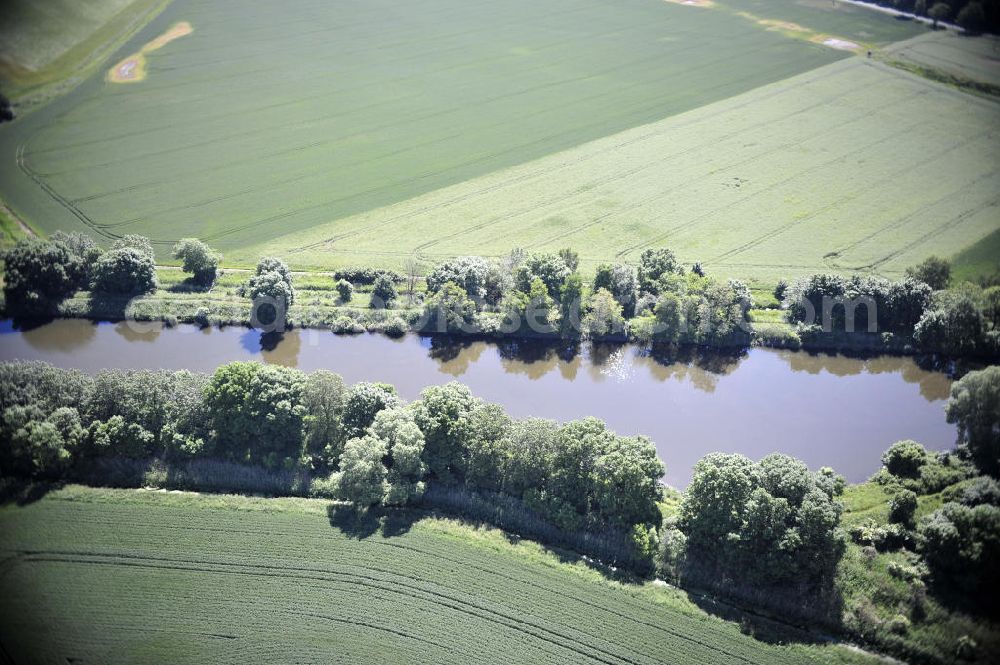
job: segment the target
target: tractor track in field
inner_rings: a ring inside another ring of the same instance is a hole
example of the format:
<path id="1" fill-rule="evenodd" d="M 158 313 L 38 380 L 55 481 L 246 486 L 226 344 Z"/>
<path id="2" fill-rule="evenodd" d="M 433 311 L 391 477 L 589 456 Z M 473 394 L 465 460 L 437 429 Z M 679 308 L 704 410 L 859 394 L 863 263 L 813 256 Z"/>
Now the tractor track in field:
<path id="1" fill-rule="evenodd" d="M 901 175 L 909 171 L 912 167 L 908 164 L 876 180 L 869 181 L 866 187 L 852 190 L 851 193 L 827 204 L 814 211 L 807 216 L 779 226 L 758 237 L 715 257 L 710 263 L 715 260 L 724 260 L 740 254 L 767 241 L 781 234 L 806 220 L 812 219 L 821 214 L 860 197 L 871 190 L 877 189 L 895 180 Z M 990 132 L 984 132 L 960 143 L 949 146 L 932 155 L 926 156 L 930 161 L 975 142 Z M 886 137 L 875 144 L 894 141 L 898 134 Z M 916 124 L 905 129 L 901 133 L 906 134 L 920 125 Z"/>
<path id="2" fill-rule="evenodd" d="M 623 258 L 627 255 L 647 247 L 663 242 L 679 231 L 696 225 L 703 220 L 716 215 L 720 212 L 742 204 L 764 193 L 773 191 L 804 175 L 817 171 L 850 158 L 857 150 L 848 153 L 820 163 L 781 179 L 763 188 L 718 208 L 706 212 L 673 227 L 666 231 L 648 240 L 627 247 L 617 252 L 616 257 Z M 910 132 L 923 123 L 919 122 L 880 139 L 877 143 L 884 143 Z M 731 252 L 718 256 L 717 259 L 725 259 Z M 869 149 L 870 145 L 863 148 Z M 849 122 L 857 121 L 857 118 Z"/>
<path id="3" fill-rule="evenodd" d="M 553 169 L 543 167 L 530 172 L 512 177 L 479 190 L 462 194 L 446 200 L 395 216 L 363 229 L 347 232 L 292 249 L 291 253 L 306 251 L 359 235 L 363 235 L 405 219 L 451 206 L 456 203 L 477 198 L 489 193 L 519 184 L 544 174 L 548 174 L 578 165 L 579 162 L 566 162 Z M 608 147 L 600 152 L 585 156 L 584 160 L 598 159 L 605 155 L 619 150 L 624 147 L 643 142 L 654 136 L 658 136 L 686 126 L 704 122 L 706 117 L 695 117 L 668 129 L 655 129 L 642 135 Z M 797 83 L 793 86 L 772 91 L 761 99 L 768 99 L 782 95 L 788 91 L 811 84 L 828 77 L 828 72 L 817 76 L 812 76 Z M 709 118 L 745 108 L 759 101 L 758 98 L 744 102 L 736 107 L 720 109 L 714 112 Z M 409 255 L 413 251 L 403 253 Z"/>
<path id="4" fill-rule="evenodd" d="M 29 562 L 77 563 L 89 565 L 123 566 L 171 570 L 195 573 L 241 575 L 269 578 L 307 580 L 311 582 L 339 583 L 366 587 L 378 592 L 405 596 L 451 609 L 534 637 L 593 661 L 610 665 L 622 662 L 632 665 L 650 661 L 638 661 L 611 652 L 600 646 L 584 644 L 571 635 L 501 610 L 492 609 L 474 601 L 461 599 L 442 591 L 422 588 L 416 584 L 400 581 L 390 581 L 367 575 L 344 573 L 302 566 L 285 566 L 201 561 L 137 555 L 57 551 L 49 552 L 27 551 L 22 561 Z M 728 653 L 700 642 L 692 637 L 684 636 L 688 640 L 746 662 L 752 662 L 737 654 Z"/>

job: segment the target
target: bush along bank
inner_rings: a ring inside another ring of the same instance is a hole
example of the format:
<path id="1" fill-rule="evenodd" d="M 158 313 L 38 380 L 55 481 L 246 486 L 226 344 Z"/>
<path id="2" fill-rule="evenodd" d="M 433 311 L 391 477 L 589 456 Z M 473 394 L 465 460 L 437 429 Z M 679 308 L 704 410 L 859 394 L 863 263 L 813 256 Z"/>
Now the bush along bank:
<path id="1" fill-rule="evenodd" d="M 173 250 L 184 271 L 156 269 L 149 239 L 126 235 L 104 252 L 85 234 L 56 234 L 49 240 L 23 240 L 5 254 L 4 310 L 15 319 L 54 316 L 212 325 L 251 325 L 265 332 L 281 332 L 289 327 L 320 328 L 343 334 L 380 331 L 397 337 L 409 331 L 490 338 L 588 339 L 646 344 L 727 348 L 755 345 L 779 348 L 901 353 L 941 353 L 953 356 L 1000 358 L 1000 277 L 951 285 L 948 263 L 931 257 L 898 282 L 872 276 L 813 275 L 776 286 L 772 309 L 756 309 L 751 289 L 739 280 L 716 281 L 697 264 L 687 270 L 669 249 L 646 249 L 636 263 L 601 264 L 588 284 L 578 271 L 579 258 L 571 248 L 549 255 L 515 250 L 498 260 L 475 256 L 456 257 L 427 268 L 412 260 L 406 273 L 359 267 L 328 274 L 295 274 L 283 260 L 264 256 L 252 272 L 219 272 L 220 256 L 196 239 L 183 239 Z"/>

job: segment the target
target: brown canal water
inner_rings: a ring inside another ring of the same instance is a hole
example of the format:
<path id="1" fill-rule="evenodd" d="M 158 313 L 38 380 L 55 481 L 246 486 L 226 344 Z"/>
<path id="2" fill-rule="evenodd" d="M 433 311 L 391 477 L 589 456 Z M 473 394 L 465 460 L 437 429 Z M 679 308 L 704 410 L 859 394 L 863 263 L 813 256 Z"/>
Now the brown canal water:
<path id="1" fill-rule="evenodd" d="M 104 368 L 185 369 L 208 372 L 232 360 L 255 360 L 309 370 L 324 368 L 340 373 L 348 383 L 379 380 L 395 385 L 404 399 L 413 400 L 425 386 L 458 380 L 483 399 L 500 404 L 514 417 L 536 416 L 564 421 L 594 415 L 606 421 L 616 432 L 651 436 L 667 468 L 665 481 L 680 488 L 688 483 L 694 462 L 711 451 L 738 452 L 755 459 L 777 450 L 805 460 L 813 469 L 829 465 L 856 483 L 879 469 L 881 452 L 898 439 L 914 439 L 937 451 L 954 447 L 957 429 L 945 422 L 944 407 L 952 381 L 946 374 L 924 368 L 914 359 L 887 356 L 863 359 L 834 355 L 755 349 L 737 353 L 691 352 L 673 358 L 628 345 L 573 345 L 526 342 L 490 342 L 410 335 L 395 340 L 382 335 L 339 336 L 319 330 L 290 330 L 278 341 L 263 338 L 258 331 L 238 327 L 199 329 L 193 326 L 164 327 L 159 324 L 94 323 L 81 320 L 57 320 L 29 330 L 18 329 L 9 321 L 0 322 L 0 360 L 39 359 L 57 366 L 95 372 Z"/>

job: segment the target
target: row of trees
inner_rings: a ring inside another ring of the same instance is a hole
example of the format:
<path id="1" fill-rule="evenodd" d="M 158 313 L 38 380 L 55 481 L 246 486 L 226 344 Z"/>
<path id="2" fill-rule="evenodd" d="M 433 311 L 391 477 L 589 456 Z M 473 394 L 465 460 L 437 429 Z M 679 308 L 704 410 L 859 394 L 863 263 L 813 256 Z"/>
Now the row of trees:
<path id="1" fill-rule="evenodd" d="M 155 264 L 155 255 L 150 239 L 136 235 L 126 235 L 115 241 L 107 252 L 100 249 L 92 238 L 84 234 L 58 231 L 48 240 L 24 239 L 3 254 L 5 269 L 4 292 L 8 310 L 19 315 L 47 314 L 63 300 L 82 289 L 117 296 L 138 295 L 155 291 L 158 286 Z M 183 270 L 192 274 L 192 281 L 200 285 L 210 285 L 215 279 L 220 256 L 197 239 L 187 238 L 178 242 L 173 249 L 174 257 L 182 261 Z"/>
<path id="2" fill-rule="evenodd" d="M 610 529 L 637 534 L 646 549 L 658 526 L 659 480 L 665 471 L 649 438 L 617 436 L 594 418 L 561 425 L 542 419 L 512 420 L 499 407 L 477 400 L 464 385 L 456 383 L 426 388 L 416 401 L 405 405 L 391 386 L 369 382 L 346 387 L 338 375 L 323 370 L 307 374 L 290 368 L 239 362 L 222 366 L 211 376 L 186 372 L 104 370 L 94 377 L 37 363 L 19 362 L 0 365 L 0 399 L 3 441 L 9 442 L 0 453 L 0 474 L 59 478 L 77 464 L 102 457 L 159 458 L 171 463 L 206 457 L 279 470 L 295 470 L 328 479 L 340 496 L 362 506 L 404 504 L 419 498 L 427 482 L 514 497 L 544 519 L 566 530 Z"/>
<path id="3" fill-rule="evenodd" d="M 874 0 L 879 4 L 891 7 L 906 12 L 930 18 L 936 23 L 941 20 L 955 23 L 970 33 L 977 34 L 984 32 L 997 32 L 1000 27 L 1000 7 L 995 0 Z"/>
<path id="4" fill-rule="evenodd" d="M 1000 286 L 982 286 L 969 282 L 950 288 L 951 276 L 948 262 L 936 257 L 931 257 L 908 271 L 904 280 L 894 281 L 872 276 L 845 277 L 832 274 L 816 274 L 801 278 L 789 285 L 781 282 L 775 292 L 790 320 L 810 330 L 891 333 L 910 338 L 922 349 L 956 355 L 972 354 L 993 355 L 1000 353 Z"/>
<path id="5" fill-rule="evenodd" d="M 426 278 L 429 297 L 424 306 L 429 328 L 444 331 L 476 330 L 483 331 L 558 333 L 564 336 L 585 336 L 597 339 L 623 337 L 630 333 L 642 340 L 678 343 L 718 343 L 740 333 L 746 342 L 752 301 L 748 287 L 741 282 L 716 283 L 699 270 L 687 273 L 669 249 L 648 249 L 642 253 L 637 266 L 625 263 L 599 265 L 589 290 L 578 272 L 579 258 L 575 250 L 565 249 L 553 254 L 538 253 L 527 255 L 517 249 L 499 261 L 475 256 L 460 257 L 439 263 Z"/>
<path id="6" fill-rule="evenodd" d="M 466 255 L 438 263 L 426 277 L 427 292 L 419 327 L 432 332 L 563 336 L 599 339 L 633 339 L 645 343 L 743 345 L 751 340 L 750 310 L 755 306 L 748 286 L 740 281 L 719 282 L 705 275 L 699 265 L 687 272 L 670 249 L 645 249 L 637 264 L 600 264 L 589 287 L 578 273 L 579 254 L 568 248 L 555 253 L 527 254 L 519 249 L 498 260 Z M 791 322 L 800 324 L 802 332 L 876 331 L 912 339 L 922 349 L 958 355 L 1000 353 L 1000 287 L 964 283 L 949 290 L 950 265 L 932 256 L 896 282 L 874 276 L 817 274 L 779 285 L 774 292 Z M 118 296 L 146 294 L 158 288 L 153 249 L 147 237 L 124 235 L 105 253 L 85 234 L 56 232 L 49 241 L 22 240 L 4 255 L 7 310 L 16 315 L 49 314 L 60 301 L 83 289 Z M 297 298 L 290 266 L 277 257 L 263 257 L 239 292 L 252 301 L 251 323 L 270 324 L 276 315 L 283 319 Z M 371 286 L 370 307 L 393 308 L 400 298 L 397 284 L 408 279 L 391 271 L 354 268 L 334 273 L 340 303 L 352 302 L 356 283 Z M 173 251 L 194 286 L 209 287 L 216 279 L 220 256 L 199 240 L 190 238 L 179 241 Z M 408 324 L 400 318 L 390 328 L 402 334 Z M 408 297 L 412 300 L 416 267 L 409 277 Z"/>

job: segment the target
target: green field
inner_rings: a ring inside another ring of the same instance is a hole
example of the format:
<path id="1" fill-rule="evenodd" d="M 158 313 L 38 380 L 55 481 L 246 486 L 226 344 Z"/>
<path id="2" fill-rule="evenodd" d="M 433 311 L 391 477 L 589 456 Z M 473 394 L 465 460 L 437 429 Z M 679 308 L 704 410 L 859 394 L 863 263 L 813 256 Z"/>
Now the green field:
<path id="1" fill-rule="evenodd" d="M 1000 86 L 1000 37 L 993 35 L 985 35 L 975 38 L 971 38 L 948 31 L 939 31 L 920 36 L 894 45 L 887 49 L 889 56 L 923 67 L 930 68 L 961 79 Z"/>
<path id="2" fill-rule="evenodd" d="M 380 255 L 380 247 L 398 248 L 399 257 L 413 250 L 429 256 L 500 253 L 515 240 L 530 250 L 555 250 L 564 245 L 579 246 L 585 265 L 610 258 L 635 260 L 644 248 L 668 244 L 686 261 L 699 261 L 716 275 L 773 280 L 821 269 L 872 270 L 895 275 L 932 252 L 948 256 L 983 238 L 1000 224 L 997 207 L 1000 188 L 1000 142 L 990 128 L 997 121 L 997 105 L 868 60 L 853 58 L 700 109 L 626 132 L 550 157 L 281 239 L 295 264 L 318 265 L 332 253 Z M 263 242 L 245 253 L 247 261 L 268 247 Z M 462 224 L 444 230 L 442 220 L 462 220 Z"/>
<path id="3" fill-rule="evenodd" d="M 734 262 L 696 253 L 700 246 L 672 233 L 674 219 L 650 219 L 631 207 L 645 196 L 649 181 L 665 176 L 702 180 L 700 167 L 664 161 L 662 152 L 633 155 L 648 181 L 628 177 L 612 183 L 612 193 L 586 206 L 548 206 L 545 214 L 492 225 L 485 235 L 465 212 L 445 208 L 430 223 L 393 218 L 394 205 L 447 197 L 452 188 L 543 162 L 621 135 L 701 112 L 710 117 L 727 102 L 739 113 L 741 146 L 775 138 L 765 119 L 776 110 L 759 91 L 770 84 L 793 86 L 804 71 L 835 78 L 839 70 L 822 67 L 857 56 L 810 41 L 833 35 L 868 47 L 913 37 L 922 28 L 846 5 L 834 8 L 818 1 L 791 3 L 717 3 L 706 9 L 657 0 L 556 0 L 543 4 L 520 0 L 486 3 L 432 0 L 410 3 L 324 3 L 295 0 L 243 12 L 234 0 L 209 3 L 176 0 L 106 63 L 106 67 L 140 48 L 180 20 L 189 22 L 195 31 L 148 56 L 149 78 L 133 84 L 107 83 L 99 73 L 69 94 L 0 130 L 0 193 L 18 213 L 40 228 L 89 230 L 105 241 L 129 232 L 150 235 L 162 252 L 177 238 L 194 234 L 222 249 L 231 264 L 250 264 L 262 248 L 316 268 L 362 262 L 396 266 L 408 254 L 500 253 L 515 244 L 545 246 L 549 235 L 581 248 L 590 260 L 614 258 L 639 240 L 675 244 L 686 260 Z M 590 163 L 581 180 L 527 181 L 504 194 L 472 198 L 477 214 L 513 219 L 532 196 L 562 197 L 598 186 L 616 167 L 614 154 Z M 721 253 L 741 247 L 763 223 L 791 221 L 770 211 L 742 210 L 734 233 L 707 239 Z M 839 150 L 841 115 L 822 121 L 833 102 L 801 115 L 816 127 L 796 139 L 810 138 L 817 151 Z M 603 224 L 599 211 L 618 208 L 628 219 L 603 225 L 614 230 L 614 244 L 574 234 L 580 220 Z M 807 212 L 827 204 L 810 198 L 835 173 L 819 170 L 790 193 Z M 893 142 L 897 127 L 864 126 L 867 143 Z M 705 191 L 687 188 L 670 207 L 680 216 Z M 897 110 L 915 127 L 934 113 L 909 104 Z M 879 211 L 881 217 L 850 222 L 867 229 L 895 211 Z M 892 92 L 867 104 L 898 104 Z M 906 186 L 923 192 L 927 183 L 914 176 Z M 882 198 L 866 193 L 859 198 L 878 207 Z M 303 252 L 315 239 L 333 241 Z M 792 30 L 773 17 L 787 14 Z M 855 86 L 872 95 L 870 80 Z M 851 92 L 850 80 L 832 92 Z"/>
<path id="4" fill-rule="evenodd" d="M 742 634 L 738 625 L 707 615 L 676 589 L 613 583 L 575 557 L 561 558 L 529 542 L 513 543 L 499 531 L 469 527 L 450 520 L 426 518 L 414 522 L 403 512 L 373 531 L 328 517 L 328 503 L 314 500 L 258 499 L 71 487 L 22 508 L 12 504 L 0 508 L 0 548 L 4 563 L 0 583 L 0 632 L 4 654 L 17 663 L 349 662 L 522 663 L 750 663 L 869 662 L 860 656 L 835 646 L 772 645 Z"/>
<path id="5" fill-rule="evenodd" d="M 716 2 L 701 8 L 660 0 L 465 3 L 458 0 L 423 0 L 415 3 L 290 1 L 244 12 L 234 0 L 205 3 L 177 0 L 105 64 L 105 69 L 183 20 L 195 31 L 148 55 L 148 78 L 140 83 L 109 84 L 99 74 L 66 96 L 0 130 L 0 196 L 36 228 L 86 230 L 105 242 L 129 232 L 151 236 L 163 261 L 173 240 L 194 234 L 223 251 L 228 266 L 249 266 L 262 254 L 280 254 L 299 270 L 366 264 L 398 268 L 414 253 L 429 262 L 460 254 L 500 255 L 517 245 L 534 251 L 578 247 L 587 271 L 600 261 L 633 260 L 646 247 L 670 246 L 688 263 L 699 261 L 715 274 L 763 284 L 817 270 L 872 271 L 894 276 L 931 253 L 954 257 L 1000 227 L 999 105 L 882 63 L 940 52 L 983 78 L 997 70 L 988 57 L 991 41 L 923 34 L 925 28 L 850 5 L 813 0 L 790 2 Z M 858 44 L 857 54 L 822 45 L 831 36 Z"/>

